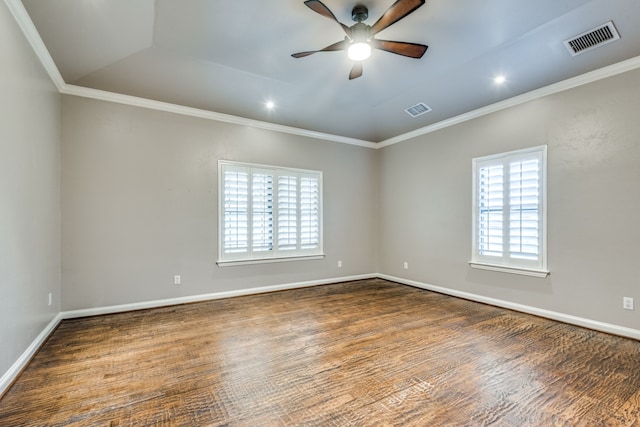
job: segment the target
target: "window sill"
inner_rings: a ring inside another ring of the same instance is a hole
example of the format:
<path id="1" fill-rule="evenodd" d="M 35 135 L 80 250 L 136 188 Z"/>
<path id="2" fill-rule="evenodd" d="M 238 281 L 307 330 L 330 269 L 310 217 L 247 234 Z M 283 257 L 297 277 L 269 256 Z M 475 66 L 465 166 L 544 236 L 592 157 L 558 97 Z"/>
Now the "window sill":
<path id="1" fill-rule="evenodd" d="M 220 267 L 226 267 L 244 265 L 261 264 L 274 263 L 296 261 L 302 261 L 323 259 L 325 255 L 323 254 L 315 254 L 317 255 L 283 257 L 273 258 L 250 259 L 228 260 L 223 261 L 219 260 L 215 263 Z"/>
<path id="2" fill-rule="evenodd" d="M 472 268 L 493 271 L 522 275 L 534 277 L 543 278 L 547 277 L 550 273 L 549 271 L 543 270 L 532 269 L 513 267 L 496 265 L 471 261 L 470 260 L 469 264 Z"/>

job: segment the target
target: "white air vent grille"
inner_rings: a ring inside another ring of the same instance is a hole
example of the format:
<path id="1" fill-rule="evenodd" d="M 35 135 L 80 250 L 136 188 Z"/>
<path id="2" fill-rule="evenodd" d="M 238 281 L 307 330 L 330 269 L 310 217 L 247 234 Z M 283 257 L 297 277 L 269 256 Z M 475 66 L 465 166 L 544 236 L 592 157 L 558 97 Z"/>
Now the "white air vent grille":
<path id="1" fill-rule="evenodd" d="M 612 21 L 609 22 L 577 36 L 563 42 L 573 56 L 577 55 L 619 39 L 620 37 Z"/>
<path id="2" fill-rule="evenodd" d="M 410 116 L 414 118 L 431 111 L 431 108 L 422 102 L 417 104 L 406 109 L 405 110 Z"/>

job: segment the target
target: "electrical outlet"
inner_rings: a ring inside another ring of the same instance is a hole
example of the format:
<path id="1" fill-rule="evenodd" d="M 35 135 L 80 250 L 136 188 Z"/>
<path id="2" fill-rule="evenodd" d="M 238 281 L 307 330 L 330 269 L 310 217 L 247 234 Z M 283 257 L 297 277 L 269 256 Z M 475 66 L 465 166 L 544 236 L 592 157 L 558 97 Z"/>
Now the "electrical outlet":
<path id="1" fill-rule="evenodd" d="M 181 276 L 179 275 L 175 275 L 174 278 L 174 285 L 180 285 L 181 283 Z"/>
<path id="2" fill-rule="evenodd" d="M 338 268 L 342 268 L 343 265 L 342 260 L 338 260 L 338 263 L 337 264 Z"/>
<path id="3" fill-rule="evenodd" d="M 405 261 L 403 267 L 404 265 L 404 269 L 409 269 L 409 263 Z"/>
<path id="4" fill-rule="evenodd" d="M 52 293 L 49 293 L 48 296 L 48 306 L 51 306 L 52 304 Z"/>
<path id="5" fill-rule="evenodd" d="M 627 310 L 634 310 L 634 299 L 630 297 L 623 297 L 623 308 Z"/>

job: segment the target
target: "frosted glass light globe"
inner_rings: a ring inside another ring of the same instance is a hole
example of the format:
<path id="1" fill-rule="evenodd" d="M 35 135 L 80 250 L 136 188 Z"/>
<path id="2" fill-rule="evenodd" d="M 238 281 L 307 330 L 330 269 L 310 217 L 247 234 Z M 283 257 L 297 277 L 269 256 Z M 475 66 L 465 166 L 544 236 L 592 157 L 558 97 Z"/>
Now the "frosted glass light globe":
<path id="1" fill-rule="evenodd" d="M 371 54 L 371 47 L 368 43 L 359 42 L 358 43 L 354 43 L 349 47 L 347 52 L 350 59 L 356 61 L 361 61 L 367 59 Z"/>

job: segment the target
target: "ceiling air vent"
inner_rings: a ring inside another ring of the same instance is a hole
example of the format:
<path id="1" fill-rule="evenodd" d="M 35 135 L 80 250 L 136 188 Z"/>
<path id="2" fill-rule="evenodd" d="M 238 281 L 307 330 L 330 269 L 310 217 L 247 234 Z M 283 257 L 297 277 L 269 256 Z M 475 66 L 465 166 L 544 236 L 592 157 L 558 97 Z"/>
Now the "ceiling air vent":
<path id="1" fill-rule="evenodd" d="M 404 110 L 413 118 L 414 118 L 431 111 L 431 108 L 429 107 L 425 104 L 421 102 L 417 104 L 406 109 Z"/>
<path id="2" fill-rule="evenodd" d="M 565 45 L 573 57 L 587 51 L 619 39 L 620 37 L 612 21 L 611 21 L 579 35 L 571 39 L 564 41 Z"/>

